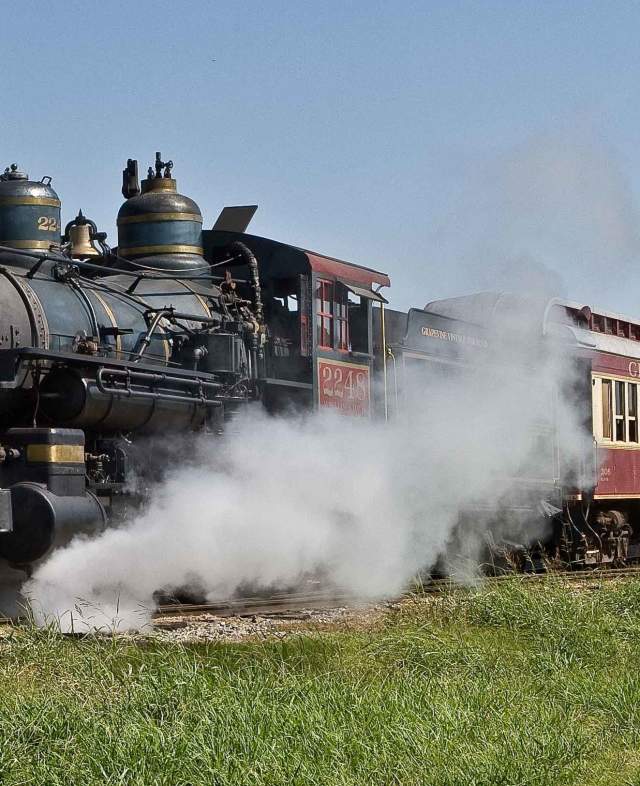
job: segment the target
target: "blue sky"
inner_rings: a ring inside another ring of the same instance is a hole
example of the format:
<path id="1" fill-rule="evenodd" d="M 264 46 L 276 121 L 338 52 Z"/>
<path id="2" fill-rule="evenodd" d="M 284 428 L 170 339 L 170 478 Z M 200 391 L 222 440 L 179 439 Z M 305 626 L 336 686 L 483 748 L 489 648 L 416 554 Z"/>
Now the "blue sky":
<path id="1" fill-rule="evenodd" d="M 109 235 L 114 245 L 122 166 L 129 156 L 150 164 L 156 149 L 173 159 L 180 189 L 198 201 L 209 227 L 225 204 L 259 203 L 252 231 L 390 272 L 393 283 L 393 304 L 404 307 L 482 288 L 546 288 L 595 305 L 640 315 L 640 212 L 637 205 L 640 176 L 639 60 L 640 7 L 637 3 L 543 2 L 271 2 L 5 2 L 0 139 L 3 166 L 16 160 L 35 177 L 50 174 L 63 201 L 63 220 L 69 220 L 81 206 Z"/>

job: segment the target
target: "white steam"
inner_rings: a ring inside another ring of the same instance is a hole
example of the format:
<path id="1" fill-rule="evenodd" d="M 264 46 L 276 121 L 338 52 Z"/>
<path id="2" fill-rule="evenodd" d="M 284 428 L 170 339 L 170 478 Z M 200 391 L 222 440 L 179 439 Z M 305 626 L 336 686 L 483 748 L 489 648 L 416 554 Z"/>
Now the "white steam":
<path id="1" fill-rule="evenodd" d="M 461 513 L 493 507 L 515 487 L 512 479 L 521 467 L 543 466 L 550 474 L 554 451 L 549 433 L 540 440 L 540 425 L 551 421 L 551 388 L 567 378 L 568 365 L 560 352 L 522 358 L 522 343 L 517 357 L 491 355 L 490 366 L 450 377 L 439 373 L 440 365 L 429 364 L 410 409 L 387 423 L 320 414 L 291 419 L 272 418 L 253 410 L 237 420 L 227 437 L 192 436 L 193 462 L 177 467 L 153 493 L 148 508 L 126 526 L 109 530 L 94 540 L 78 539 L 55 553 L 36 573 L 26 588 L 38 619 L 58 618 L 63 627 L 81 628 L 140 627 L 150 618 L 154 591 L 196 584 L 211 598 L 228 597 L 241 586 L 290 585 L 319 569 L 332 585 L 363 596 L 378 597 L 398 592 L 417 571 L 430 565 L 442 554 Z M 553 416 L 574 436 L 579 433 L 571 401 L 559 398 Z M 572 461 L 580 446 L 565 441 L 565 456 Z M 475 530 L 480 540 L 483 528 L 478 514 Z"/>
<path id="2" fill-rule="evenodd" d="M 502 150 L 464 167 L 456 196 L 435 219 L 429 234 L 412 241 L 423 249 L 429 264 L 412 268 L 410 277 L 396 275 L 393 285 L 412 303 L 410 285 L 439 297 L 458 295 L 464 290 L 503 289 L 525 293 L 534 291 L 566 296 L 621 313 L 635 310 L 640 248 L 640 210 L 623 156 L 597 134 L 589 131 L 585 119 L 577 116 L 571 128 L 535 134 L 510 151 Z M 620 288 L 621 279 L 628 283 L 626 291 Z"/>

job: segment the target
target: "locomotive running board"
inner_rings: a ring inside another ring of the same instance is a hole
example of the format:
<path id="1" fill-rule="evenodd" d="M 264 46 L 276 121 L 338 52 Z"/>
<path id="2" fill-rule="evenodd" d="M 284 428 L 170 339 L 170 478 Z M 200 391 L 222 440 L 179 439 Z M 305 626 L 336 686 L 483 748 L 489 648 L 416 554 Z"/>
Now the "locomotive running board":
<path id="1" fill-rule="evenodd" d="M 202 381 L 208 384 L 213 384 L 213 375 L 206 372 L 194 371 L 170 366 L 166 367 L 160 365 L 96 356 L 46 350 L 30 347 L 0 350 L 0 389 L 11 389 L 16 387 L 15 378 L 17 365 L 20 361 L 40 359 L 75 367 L 115 369 L 130 369 L 134 371 L 143 371 L 158 374 L 164 373 L 173 377 L 188 381 Z"/>

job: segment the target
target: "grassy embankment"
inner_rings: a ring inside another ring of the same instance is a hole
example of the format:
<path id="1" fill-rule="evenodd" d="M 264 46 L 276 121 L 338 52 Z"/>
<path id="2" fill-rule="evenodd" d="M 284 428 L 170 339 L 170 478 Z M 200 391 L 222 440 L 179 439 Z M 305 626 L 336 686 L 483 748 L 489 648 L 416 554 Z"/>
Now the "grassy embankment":
<path id="1" fill-rule="evenodd" d="M 438 784 L 640 784 L 640 581 L 575 593 L 555 581 L 530 587 L 518 581 L 410 604 L 390 614 L 376 629 L 336 633 L 316 632 L 276 641 L 183 646 L 171 644 L 136 645 L 121 639 L 67 639 L 48 631 L 22 630 L 0 641 L 0 780 L 1 784 L 140 784 L 234 784 Z"/>

